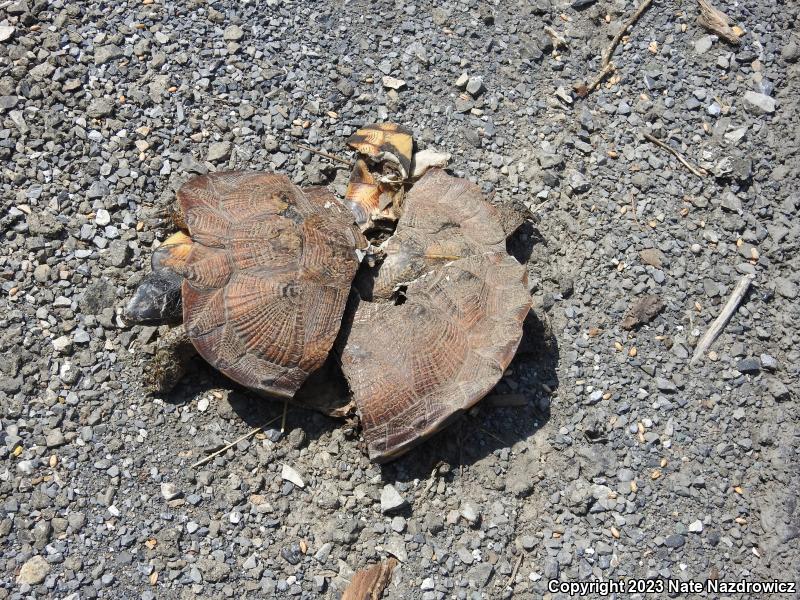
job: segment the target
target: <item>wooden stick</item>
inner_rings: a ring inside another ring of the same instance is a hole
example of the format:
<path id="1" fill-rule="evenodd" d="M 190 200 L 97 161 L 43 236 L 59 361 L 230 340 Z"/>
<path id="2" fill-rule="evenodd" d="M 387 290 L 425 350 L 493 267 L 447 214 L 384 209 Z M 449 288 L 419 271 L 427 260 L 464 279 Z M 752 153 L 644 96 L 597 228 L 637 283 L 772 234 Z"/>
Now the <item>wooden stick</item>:
<path id="1" fill-rule="evenodd" d="M 525 555 L 521 553 L 513 569 L 508 582 L 505 586 L 514 588 L 513 587 L 514 580 L 519 569 L 522 563 Z"/>
<path id="2" fill-rule="evenodd" d="M 243 435 L 219 450 L 198 461 L 191 466 L 191 468 L 195 468 L 204 464 L 205 464 L 217 456 L 225 452 L 240 442 L 254 435 L 281 418 L 281 414 L 260 426 Z"/>
<path id="3" fill-rule="evenodd" d="M 484 405 L 495 407 L 513 407 L 528 406 L 528 399 L 525 394 L 517 393 L 510 393 L 508 394 L 493 394 L 486 397 L 483 401 Z"/>
<path id="4" fill-rule="evenodd" d="M 728 15 L 716 8 L 706 0 L 698 0 L 700 7 L 700 14 L 697 21 L 705 28 L 711 31 L 730 43 L 736 45 L 740 45 L 740 40 L 737 31 L 730 27 Z"/>
<path id="5" fill-rule="evenodd" d="M 685 157 L 668 145 L 649 133 L 643 131 L 642 134 L 644 138 L 673 154 L 690 172 L 699 177 L 703 177 L 708 175 L 708 172 L 704 169 L 692 165 Z"/>
<path id="6" fill-rule="evenodd" d="M 581 90 L 582 86 L 579 86 L 578 94 L 582 97 L 586 96 L 596 89 L 607 75 L 615 70 L 615 64 L 610 62 L 601 68 L 601 70 L 598 74 L 593 82 L 588 86 Z"/>
<path id="7" fill-rule="evenodd" d="M 555 51 L 561 46 L 567 47 L 566 39 L 555 30 L 552 27 L 546 26 L 544 28 L 544 32 L 552 38 L 553 44 Z"/>
<path id="8" fill-rule="evenodd" d="M 480 425 L 477 425 L 478 428 L 488 435 L 492 437 L 499 442 L 505 447 L 509 447 L 514 444 L 511 444 L 502 439 L 497 435 L 488 429 Z"/>
<path id="9" fill-rule="evenodd" d="M 638 217 L 637 212 L 638 212 L 637 205 L 636 196 L 633 192 L 631 195 L 631 208 L 634 220 L 637 225 L 639 225 Z"/>
<path id="10" fill-rule="evenodd" d="M 335 161 L 351 166 L 351 161 L 348 160 L 335 155 L 324 152 L 303 144 L 291 143 L 290 145 L 300 149 L 306 150 L 318 155 L 329 159 Z"/>
<path id="11" fill-rule="evenodd" d="M 735 312 L 749 288 L 755 276 L 751 274 L 743 276 L 738 282 L 719 315 L 708 330 L 702 337 L 698 343 L 691 360 L 689 364 L 694 364 L 702 357 L 724 328 L 734 312 Z"/>
<path id="12" fill-rule="evenodd" d="M 529 211 L 532 215 L 536 214 L 544 208 L 550 201 L 550 199 L 547 199 L 533 207 L 530 208 Z"/>
<path id="13" fill-rule="evenodd" d="M 638 20 L 646 9 L 649 7 L 653 0 L 644 0 L 642 3 L 625 24 L 621 30 L 617 34 L 612 41 L 609 47 L 603 52 L 601 65 L 605 68 L 610 62 L 611 57 L 617 46 L 629 28 L 633 26 Z"/>

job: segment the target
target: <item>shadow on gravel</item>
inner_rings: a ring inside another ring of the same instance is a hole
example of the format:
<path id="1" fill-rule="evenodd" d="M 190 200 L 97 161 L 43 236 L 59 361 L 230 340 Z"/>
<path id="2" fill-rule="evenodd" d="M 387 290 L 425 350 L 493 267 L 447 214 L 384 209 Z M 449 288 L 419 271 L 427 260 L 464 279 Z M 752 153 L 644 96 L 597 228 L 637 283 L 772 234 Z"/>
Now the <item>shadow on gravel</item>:
<path id="1" fill-rule="evenodd" d="M 283 400 L 263 397 L 224 376 L 198 357 L 193 360 L 188 372 L 172 392 L 163 398 L 178 407 L 212 390 L 229 390 L 226 400 L 220 403 L 228 413 L 225 418 L 239 418 L 251 429 L 270 423 L 266 429 L 280 429 L 284 404 Z M 298 402 L 303 398 L 309 399 L 309 404 L 332 406 L 343 406 L 349 401 L 349 390 L 341 371 L 334 361 L 329 360 L 317 373 L 312 375 L 297 394 Z M 300 426 L 310 439 L 314 439 L 333 429 L 348 426 L 344 419 L 331 418 L 319 412 L 290 404 L 287 412 L 286 432 Z"/>
<path id="2" fill-rule="evenodd" d="M 506 251 L 522 264 L 526 264 L 530 258 L 532 253 L 534 244 L 538 243 L 542 243 L 544 239 L 542 235 L 532 222 L 526 220 L 510 238 L 506 241 Z"/>
<path id="3" fill-rule="evenodd" d="M 467 413 L 462 415 L 448 427 L 395 461 L 382 466 L 382 475 L 386 482 L 398 481 L 427 480 L 436 468 L 442 473 L 442 465 L 448 465 L 451 470 L 471 465 L 498 450 L 509 449 L 516 444 L 527 440 L 546 424 L 550 415 L 550 396 L 558 387 L 557 367 L 558 361 L 557 342 L 546 323 L 531 310 L 524 324 L 523 338 L 516 356 L 509 368 L 512 374 L 501 381 L 488 397 Z M 492 400 L 511 395 L 525 402 L 520 406 L 497 407 Z M 511 389 L 510 381 L 516 382 L 516 389 Z"/>

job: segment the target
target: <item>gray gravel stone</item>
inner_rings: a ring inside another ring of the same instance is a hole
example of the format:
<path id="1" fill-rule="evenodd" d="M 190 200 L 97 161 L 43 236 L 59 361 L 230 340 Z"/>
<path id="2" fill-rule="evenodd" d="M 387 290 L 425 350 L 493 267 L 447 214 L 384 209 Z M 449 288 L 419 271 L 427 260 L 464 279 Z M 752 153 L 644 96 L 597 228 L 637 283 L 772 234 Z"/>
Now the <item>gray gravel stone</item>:
<path id="1" fill-rule="evenodd" d="M 203 575 L 203 579 L 210 583 L 216 583 L 227 579 L 231 572 L 231 568 L 224 562 L 219 560 L 208 558 L 200 558 L 197 562 L 197 566 Z"/>
<path id="2" fill-rule="evenodd" d="M 110 115 L 114 111 L 114 106 L 111 100 L 104 97 L 93 99 L 89 105 L 86 112 L 89 117 L 96 118 L 102 118 Z"/>
<path id="3" fill-rule="evenodd" d="M 792 39 L 786 44 L 785 44 L 781 50 L 781 57 L 786 61 L 790 63 L 794 63 L 800 60 L 800 45 L 796 39 Z M 0 39 L 2 39 L 2 35 L 0 35 Z"/>
<path id="4" fill-rule="evenodd" d="M 242 28 L 237 25 L 233 24 L 227 27 L 224 31 L 223 35 L 223 39 L 227 41 L 237 41 L 241 40 L 244 36 L 244 32 Z"/>
<path id="5" fill-rule="evenodd" d="M 777 293 L 786 298 L 792 300 L 796 299 L 798 295 L 798 287 L 796 283 L 788 278 L 784 277 L 777 277 L 775 280 L 775 289 Z"/>
<path id="6" fill-rule="evenodd" d="M 476 76 L 474 76 L 469 78 L 465 88 L 467 92 L 471 95 L 476 98 L 481 95 L 485 88 L 484 87 L 483 78 Z"/>
<path id="7" fill-rule="evenodd" d="M 232 147 L 229 141 L 213 142 L 209 147 L 207 158 L 208 162 L 216 162 L 229 159 Z"/>
<path id="8" fill-rule="evenodd" d="M 35 585 L 42 583 L 50 572 L 50 566 L 43 556 L 35 555 L 23 564 L 17 577 L 17 582 L 22 584 Z"/>
<path id="9" fill-rule="evenodd" d="M 774 112 L 776 107 L 776 102 L 773 98 L 761 93 L 751 91 L 747 91 L 744 95 L 744 100 L 748 109 L 755 114 L 770 114 Z"/>
<path id="10" fill-rule="evenodd" d="M 665 539 L 664 544 L 666 546 L 669 548 L 676 549 L 682 547 L 685 543 L 685 539 L 683 535 L 677 534 L 672 534 Z"/>
<path id="11" fill-rule="evenodd" d="M 103 65 L 115 59 L 122 57 L 123 53 L 121 48 L 113 44 L 105 45 L 96 48 L 94 52 L 94 61 L 97 66 Z"/>
<path id="12" fill-rule="evenodd" d="M 759 359 L 755 357 L 747 357 L 737 362 L 736 366 L 737 370 L 743 373 L 756 373 L 760 371 L 761 367 Z"/>

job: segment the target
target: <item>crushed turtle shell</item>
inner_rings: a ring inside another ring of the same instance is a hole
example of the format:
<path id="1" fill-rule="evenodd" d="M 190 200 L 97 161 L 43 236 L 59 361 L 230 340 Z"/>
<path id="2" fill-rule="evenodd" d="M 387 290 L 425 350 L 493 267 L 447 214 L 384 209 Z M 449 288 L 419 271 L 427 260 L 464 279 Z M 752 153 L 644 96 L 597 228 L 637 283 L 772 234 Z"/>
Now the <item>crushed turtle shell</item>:
<path id="1" fill-rule="evenodd" d="M 365 160 L 358 158 L 353 168 L 345 197 L 359 227 L 364 231 L 371 228 L 375 222 L 380 220 L 395 222 L 399 218 L 401 209 L 404 192 L 402 184 L 392 183 L 379 180 L 370 170 Z"/>
<path id="2" fill-rule="evenodd" d="M 347 140 L 347 144 L 361 155 L 354 164 L 346 194 L 346 199 L 361 230 L 365 232 L 374 227 L 380 221 L 395 223 L 402 213 L 405 185 L 411 173 L 412 167 L 413 139 L 410 130 L 394 123 L 370 124 L 360 129 Z"/>
<path id="3" fill-rule="evenodd" d="M 347 140 L 347 144 L 361 154 L 370 158 L 371 162 L 376 163 L 384 162 L 396 167 L 401 180 L 406 180 L 411 172 L 413 145 L 412 131 L 400 125 L 391 123 L 382 123 L 380 124 L 372 124 L 360 129 Z"/>

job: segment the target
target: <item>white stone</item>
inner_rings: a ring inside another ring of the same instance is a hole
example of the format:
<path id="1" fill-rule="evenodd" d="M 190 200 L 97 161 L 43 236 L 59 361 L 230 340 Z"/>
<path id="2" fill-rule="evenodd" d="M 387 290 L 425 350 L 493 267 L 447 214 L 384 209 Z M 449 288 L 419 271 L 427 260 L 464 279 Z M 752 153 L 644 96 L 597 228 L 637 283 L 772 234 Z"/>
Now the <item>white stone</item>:
<path id="1" fill-rule="evenodd" d="M 406 85 L 406 82 L 403 80 L 389 76 L 384 76 L 382 79 L 383 86 L 390 89 L 398 90 L 402 88 Z"/>
<path id="2" fill-rule="evenodd" d="M 442 168 L 446 166 L 451 158 L 451 153 L 443 153 L 430 149 L 426 149 L 415 153 L 413 158 L 412 171 L 412 178 L 419 178 L 429 169 L 435 167 Z"/>
<path id="3" fill-rule="evenodd" d="M 750 112 L 757 114 L 770 114 L 774 112 L 776 107 L 776 100 L 767 95 L 752 91 L 747 91 L 744 95 L 744 100 Z"/>
<path id="4" fill-rule="evenodd" d="M 256 554 L 251 554 L 245 561 L 242 565 L 242 569 L 249 570 L 256 568 L 257 564 L 257 558 Z"/>
<path id="5" fill-rule="evenodd" d="M 174 499 L 180 496 L 180 492 L 175 484 L 171 482 L 163 482 L 160 487 L 161 493 L 165 500 L 169 501 Z"/>
<path id="6" fill-rule="evenodd" d="M 70 338 L 66 336 L 60 336 L 52 341 L 53 346 L 56 351 L 63 352 L 67 350 L 72 347 L 72 342 Z"/>
<path id="7" fill-rule="evenodd" d="M 242 28 L 234 24 L 229 26 L 224 30 L 223 35 L 223 39 L 226 41 L 237 41 L 241 40 L 244 35 Z"/>
<path id="8" fill-rule="evenodd" d="M 381 493 L 381 510 L 384 514 L 403 507 L 406 503 L 404 499 L 393 485 L 387 483 L 384 487 Z"/>
<path id="9" fill-rule="evenodd" d="M 210 162 L 227 159 L 230 155 L 231 151 L 231 143 L 228 141 L 210 143 L 207 159 Z"/>
<path id="10" fill-rule="evenodd" d="M 462 504 L 461 511 L 461 516 L 469 522 L 474 524 L 480 516 L 480 512 L 474 503 L 470 501 L 468 501 Z"/>
<path id="11" fill-rule="evenodd" d="M 10 39 L 13 35 L 15 31 L 15 27 L 11 26 L 4 25 L 0 27 L 0 42 L 4 42 Z"/>
<path id="12" fill-rule="evenodd" d="M 281 478 L 292 483 L 298 487 L 302 488 L 306 485 L 300 474 L 294 469 L 288 465 L 284 464 L 282 467 Z"/>
<path id="13" fill-rule="evenodd" d="M 704 36 L 694 42 L 695 51 L 699 54 L 703 54 L 711 49 L 713 42 L 713 38 L 710 36 Z"/>
<path id="14" fill-rule="evenodd" d="M 103 227 L 110 224 L 111 220 L 110 213 L 105 209 L 100 209 L 96 212 L 94 221 L 98 225 Z"/>
<path id="15" fill-rule="evenodd" d="M 17 463 L 17 469 L 22 473 L 26 475 L 30 475 L 34 473 L 35 468 L 32 461 L 28 460 L 22 460 Z"/>

